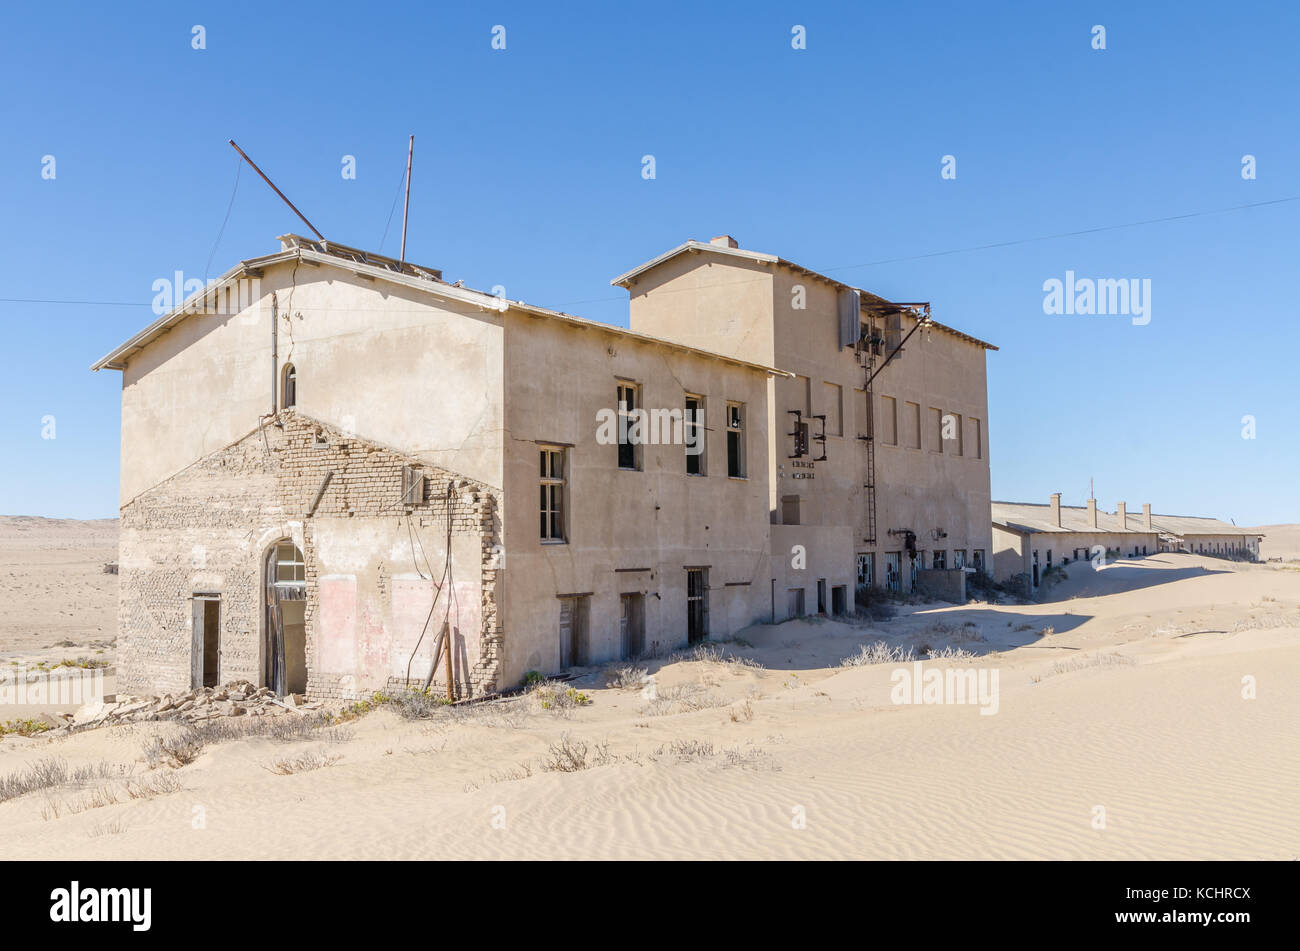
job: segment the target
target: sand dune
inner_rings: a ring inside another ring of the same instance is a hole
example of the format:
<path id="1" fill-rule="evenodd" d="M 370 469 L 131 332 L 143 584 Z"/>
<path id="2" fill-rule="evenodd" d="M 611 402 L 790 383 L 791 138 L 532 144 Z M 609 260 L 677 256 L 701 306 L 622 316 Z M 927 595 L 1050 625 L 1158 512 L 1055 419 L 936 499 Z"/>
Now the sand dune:
<path id="1" fill-rule="evenodd" d="M 41 758 L 126 764 L 143 778 L 166 774 L 180 781 L 180 791 L 72 812 L 91 793 L 68 786 L 0 803 L 7 857 L 164 858 L 1041 858 L 1295 859 L 1300 849 L 1300 572 L 1279 567 L 1235 565 L 1191 555 L 1164 555 L 1093 571 L 1090 563 L 1073 564 L 1048 605 L 917 606 L 871 628 L 819 619 L 752 628 L 742 644 L 721 645 L 726 659 L 648 661 L 656 701 L 635 690 L 608 689 L 597 671 L 574 684 L 594 702 L 563 714 L 527 700 L 411 722 L 383 707 L 347 725 L 348 735 L 285 743 L 261 736 L 211 745 L 189 766 L 148 770 L 140 755 L 147 738 L 174 727 L 143 723 L 56 738 L 6 738 L 0 745 L 0 779 Z M 982 716 L 977 705 L 902 705 L 891 702 L 893 663 L 840 669 L 838 660 L 879 639 L 898 647 L 955 645 L 977 653 L 975 659 L 924 662 L 923 668 L 998 671 L 998 713 Z M 608 751 L 604 764 L 575 772 L 546 771 L 543 764 L 563 736 Z M 265 767 L 283 756 L 305 752 L 338 759 L 311 771 L 279 776 Z M 1257 699 L 1242 699 L 1243 677 L 1256 678 Z"/>
<path id="2" fill-rule="evenodd" d="M 1300 561 L 1300 524 L 1278 524 L 1259 526 L 1248 530 L 1259 532 L 1265 536 L 1261 543 L 1260 555 L 1261 559 L 1281 559 L 1285 561 Z"/>

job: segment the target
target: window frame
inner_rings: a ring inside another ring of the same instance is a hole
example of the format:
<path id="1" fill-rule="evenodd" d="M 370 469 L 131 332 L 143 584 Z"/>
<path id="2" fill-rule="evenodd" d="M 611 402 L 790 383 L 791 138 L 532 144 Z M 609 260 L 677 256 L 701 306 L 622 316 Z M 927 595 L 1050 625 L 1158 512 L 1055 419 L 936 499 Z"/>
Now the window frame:
<path id="1" fill-rule="evenodd" d="M 707 402 L 705 396 L 685 391 L 683 401 L 682 432 L 687 475 L 702 477 L 707 476 Z M 691 440 L 687 435 L 694 432 L 699 448 L 699 453 L 690 453 Z M 696 403 L 696 415 L 691 417 L 688 404 L 692 401 Z M 697 472 L 691 472 L 692 459 L 697 460 Z"/>
<path id="2" fill-rule="evenodd" d="M 620 378 L 616 379 L 616 419 L 618 427 L 616 434 L 617 452 L 617 468 L 621 471 L 642 471 L 643 465 L 641 444 L 635 441 L 623 442 L 623 433 L 630 432 L 631 424 L 630 420 L 631 414 L 640 408 L 641 396 L 641 386 L 635 381 Z M 631 465 L 624 465 L 623 456 L 625 446 L 629 448 L 631 456 Z M 633 403 L 625 408 L 624 391 L 630 392 Z M 628 423 L 624 424 L 624 417 L 628 417 Z"/>
<path id="3" fill-rule="evenodd" d="M 539 498 L 539 540 L 541 544 L 567 544 L 569 540 L 568 513 L 568 447 L 549 444 L 539 444 L 539 465 L 538 476 L 541 493 Z M 553 461 L 558 455 L 560 474 L 555 476 Z M 555 534 L 557 521 L 559 535 Z"/>
<path id="4" fill-rule="evenodd" d="M 746 404 L 740 401 L 727 401 L 725 405 L 725 428 L 727 436 L 727 453 L 728 477 L 735 479 L 747 479 L 745 418 Z M 732 445 L 733 435 L 735 439 L 735 467 L 733 472 Z M 736 411 L 737 424 L 732 426 L 733 410 Z"/>

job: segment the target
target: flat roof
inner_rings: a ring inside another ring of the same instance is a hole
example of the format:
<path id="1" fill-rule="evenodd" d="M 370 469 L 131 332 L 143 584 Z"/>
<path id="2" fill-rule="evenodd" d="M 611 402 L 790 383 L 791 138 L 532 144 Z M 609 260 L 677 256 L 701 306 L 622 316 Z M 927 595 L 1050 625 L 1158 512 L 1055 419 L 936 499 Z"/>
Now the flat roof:
<path id="1" fill-rule="evenodd" d="M 699 241 L 691 239 L 612 279 L 610 285 L 628 288 L 633 280 L 645 273 L 684 253 L 693 252 L 705 252 L 747 260 L 759 264 L 784 266 L 842 288 L 857 291 L 863 296 L 863 309 L 878 312 L 885 309 L 905 310 L 907 305 L 894 303 L 863 289 L 835 279 L 778 256 Z M 999 350 L 997 346 L 932 319 L 929 325 L 989 350 Z"/>

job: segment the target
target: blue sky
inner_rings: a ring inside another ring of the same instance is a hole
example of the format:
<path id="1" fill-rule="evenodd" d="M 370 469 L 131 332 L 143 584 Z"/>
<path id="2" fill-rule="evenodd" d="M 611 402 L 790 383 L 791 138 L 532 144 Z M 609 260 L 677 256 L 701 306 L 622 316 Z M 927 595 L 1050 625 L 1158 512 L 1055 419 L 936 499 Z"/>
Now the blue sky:
<path id="1" fill-rule="evenodd" d="M 625 325 L 628 300 L 608 279 L 685 239 L 732 233 L 744 247 L 778 254 L 896 300 L 931 300 L 936 318 L 1001 346 L 988 356 L 993 497 L 1083 503 L 1092 477 L 1102 506 L 1151 501 L 1158 512 L 1212 515 L 1251 524 L 1300 520 L 1295 273 L 1299 201 L 944 256 L 923 254 L 1300 197 L 1300 134 L 1295 123 L 1300 9 L 1285 3 L 729 4 L 492 4 L 469 10 L 448 5 L 317 3 L 307 5 L 212 3 L 6 5 L 0 16 L 3 145 L 0 149 L 0 314 L 8 356 L 0 383 L 0 513 L 100 518 L 117 514 L 120 374 L 86 367 L 152 320 L 153 281 L 177 271 L 210 276 L 276 248 L 275 235 L 305 229 L 246 166 L 237 178 L 233 136 L 330 239 L 378 250 L 403 175 L 407 135 L 417 136 L 408 256 L 469 285 Z M 1044 280 L 1077 276 L 1151 280 L 1151 321 L 1043 314 Z M 399 204 L 382 249 L 398 249 Z M 1242 156 L 1256 156 L 1257 179 L 1242 180 Z M 956 156 L 956 179 L 940 178 L 942 156 Z M 806 27 L 807 49 L 791 49 L 793 25 Z M 506 50 L 491 49 L 492 27 L 506 26 Z M 206 27 L 206 50 L 191 49 L 193 25 Z M 656 179 L 641 178 L 642 155 L 655 155 Z M 342 156 L 356 156 L 356 180 L 341 177 Z M 1091 48 L 1095 24 L 1106 27 L 1106 50 Z M 54 155 L 56 178 L 41 178 L 43 156 Z M 1256 439 L 1241 438 L 1245 415 L 1255 416 Z M 42 439 L 44 416 L 55 416 L 56 439 Z"/>

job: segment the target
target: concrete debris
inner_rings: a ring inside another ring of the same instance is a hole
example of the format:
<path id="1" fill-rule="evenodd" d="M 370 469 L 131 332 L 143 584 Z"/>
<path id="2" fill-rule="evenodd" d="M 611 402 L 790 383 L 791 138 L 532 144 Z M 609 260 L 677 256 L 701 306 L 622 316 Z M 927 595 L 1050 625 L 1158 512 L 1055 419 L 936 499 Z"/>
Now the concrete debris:
<path id="1" fill-rule="evenodd" d="M 67 732 L 69 727 L 94 727 L 141 721 L 174 719 L 190 722 L 215 718 L 288 714 L 286 703 L 296 713 L 322 709 L 322 701 L 307 701 L 301 694 L 291 695 L 279 701 L 269 688 L 257 686 L 247 681 L 235 681 L 220 687 L 208 687 L 193 689 L 186 693 L 144 697 L 119 696 L 116 702 L 93 701 L 84 705 L 73 714 L 60 714 L 50 720 L 56 728 L 43 734 L 49 737 Z"/>

